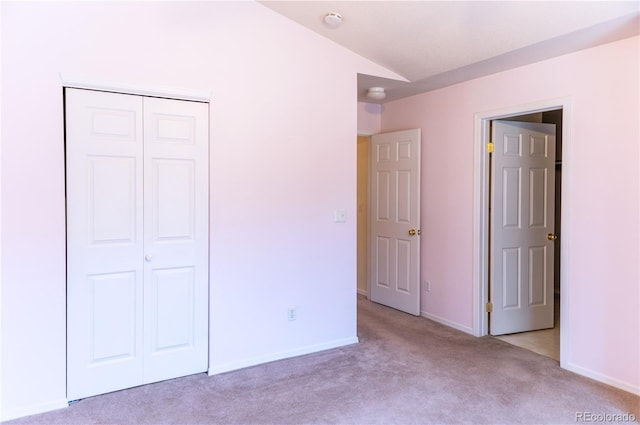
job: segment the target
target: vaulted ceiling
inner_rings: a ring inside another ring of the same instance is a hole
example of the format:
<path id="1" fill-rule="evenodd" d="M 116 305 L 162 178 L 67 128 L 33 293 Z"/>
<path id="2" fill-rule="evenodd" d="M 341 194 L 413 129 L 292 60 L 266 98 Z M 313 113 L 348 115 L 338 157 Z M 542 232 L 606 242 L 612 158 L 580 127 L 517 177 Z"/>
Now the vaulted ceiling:
<path id="1" fill-rule="evenodd" d="M 640 30 L 640 1 L 349 1 L 284 1 L 268 0 L 259 2 L 269 8 L 400 75 L 404 80 L 391 80 L 368 75 L 358 75 L 358 101 L 381 103 L 436 89 L 471 79 L 639 34 Z M 367 89 L 373 86 L 383 87 L 387 94 L 385 100 L 372 100 L 366 97 Z M 327 27 L 323 19 L 329 13 L 339 13 L 343 22 L 336 28 Z"/>

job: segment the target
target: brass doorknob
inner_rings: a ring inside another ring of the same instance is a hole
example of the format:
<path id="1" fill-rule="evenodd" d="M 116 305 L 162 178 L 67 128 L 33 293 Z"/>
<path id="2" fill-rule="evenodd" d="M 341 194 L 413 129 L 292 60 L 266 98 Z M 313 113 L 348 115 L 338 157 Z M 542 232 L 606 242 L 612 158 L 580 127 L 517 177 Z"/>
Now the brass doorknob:
<path id="1" fill-rule="evenodd" d="M 412 229 L 411 228 L 408 232 L 409 235 L 411 236 L 415 236 L 416 234 L 420 235 L 420 230 Z"/>
<path id="2" fill-rule="evenodd" d="M 550 233 L 547 235 L 547 239 L 549 240 L 553 240 L 554 241 L 558 239 L 558 236 L 554 234 Z"/>

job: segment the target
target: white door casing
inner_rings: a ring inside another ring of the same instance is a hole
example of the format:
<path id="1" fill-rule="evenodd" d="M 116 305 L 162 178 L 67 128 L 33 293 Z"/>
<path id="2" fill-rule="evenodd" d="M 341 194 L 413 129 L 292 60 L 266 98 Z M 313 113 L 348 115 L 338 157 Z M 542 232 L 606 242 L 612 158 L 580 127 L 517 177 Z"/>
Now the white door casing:
<path id="1" fill-rule="evenodd" d="M 65 89 L 67 210 L 67 397 L 71 400 L 206 370 L 208 343 L 208 109 L 205 103 L 182 102 L 87 90 Z"/>
<path id="2" fill-rule="evenodd" d="M 420 315 L 420 136 L 420 128 L 371 136 L 371 158 L 370 177 L 371 197 L 370 220 L 371 226 L 369 246 L 369 291 L 371 300 L 414 315 Z"/>
<path id="3" fill-rule="evenodd" d="M 554 124 L 529 123 L 510 121 L 493 121 L 492 138 L 495 144 L 492 169 L 492 188 L 490 226 L 490 297 L 493 307 L 490 317 L 490 334 L 497 335 L 549 328 L 554 326 L 554 275 L 554 234 L 555 130 Z"/>

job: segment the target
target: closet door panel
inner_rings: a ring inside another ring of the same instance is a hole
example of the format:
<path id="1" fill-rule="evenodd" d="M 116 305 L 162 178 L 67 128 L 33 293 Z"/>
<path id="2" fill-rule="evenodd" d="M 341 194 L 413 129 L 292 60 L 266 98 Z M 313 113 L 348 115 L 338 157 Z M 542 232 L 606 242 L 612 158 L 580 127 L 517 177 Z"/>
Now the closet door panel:
<path id="1" fill-rule="evenodd" d="M 143 278 L 142 259 L 143 249 L 142 225 L 143 213 L 143 173 L 142 101 L 141 97 L 75 89 L 66 89 L 66 173 L 67 195 L 67 351 L 68 399 L 72 400 L 142 384 Z"/>
<path id="2" fill-rule="evenodd" d="M 145 159 L 145 294 L 149 294 L 145 299 L 145 352 L 144 375 L 145 383 L 207 371 L 208 364 L 208 104 L 153 98 L 145 98 L 144 105 Z"/>

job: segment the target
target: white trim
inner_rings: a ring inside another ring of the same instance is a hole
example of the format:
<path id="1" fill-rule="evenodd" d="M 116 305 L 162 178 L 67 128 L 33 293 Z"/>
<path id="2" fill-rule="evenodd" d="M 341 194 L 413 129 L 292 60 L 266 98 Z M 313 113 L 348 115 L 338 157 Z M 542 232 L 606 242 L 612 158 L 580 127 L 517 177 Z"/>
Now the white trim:
<path id="1" fill-rule="evenodd" d="M 564 369 L 595 380 L 628 392 L 635 395 L 640 396 L 640 386 L 635 385 L 597 372 L 577 365 L 569 362 Z"/>
<path id="2" fill-rule="evenodd" d="M 571 326 L 568 299 L 571 293 L 570 281 L 568 276 L 570 252 L 567 240 L 570 241 L 571 225 L 567 220 L 571 206 L 569 201 L 570 175 L 572 142 L 571 138 L 572 118 L 572 97 L 544 100 L 527 104 L 507 107 L 490 111 L 476 113 L 474 119 L 474 197 L 473 242 L 473 336 L 484 336 L 488 334 L 488 317 L 484 307 L 488 299 L 488 266 L 487 261 L 488 221 L 486 216 L 488 186 L 488 156 L 484 148 L 489 136 L 489 121 L 513 116 L 559 109 L 563 109 L 563 146 L 562 155 L 563 173 L 561 193 L 561 203 L 562 207 L 561 222 L 562 231 L 560 261 L 562 266 L 560 279 L 561 293 L 560 321 L 562 325 L 560 329 L 560 367 L 567 368 L 570 356 L 569 346 Z"/>
<path id="3" fill-rule="evenodd" d="M 468 334 L 474 335 L 474 331 L 473 328 L 463 325 L 435 315 L 429 313 L 425 311 L 421 311 L 421 316 L 425 318 L 441 324 L 450 327 Z"/>
<path id="4" fill-rule="evenodd" d="M 489 169 L 485 151 L 485 142 L 489 137 L 489 120 L 482 114 L 476 114 L 474 125 L 474 170 L 473 247 L 472 267 L 473 295 L 472 315 L 473 321 L 473 335 L 478 336 L 488 335 L 488 321 L 484 310 L 484 306 L 488 299 L 487 289 L 488 263 L 488 253 L 486 249 L 488 242 L 488 219 L 487 215 L 488 207 L 488 179 Z"/>
<path id="5" fill-rule="evenodd" d="M 163 98 L 183 100 L 203 102 L 209 103 L 211 98 L 211 93 L 206 91 L 162 86 L 145 86 L 109 81 L 83 78 L 76 76 L 72 76 L 60 73 L 60 77 L 63 87 L 68 87 L 129 94 Z"/>
<path id="6" fill-rule="evenodd" d="M 57 399 L 59 400 L 49 401 L 44 403 L 34 404 L 11 408 L 12 407 L 2 409 L 2 414 L 0 417 L 0 421 L 7 421 L 27 416 L 48 412 L 68 407 L 69 405 L 66 399 Z"/>
<path id="7" fill-rule="evenodd" d="M 330 341 L 325 343 L 301 347 L 293 350 L 289 350 L 262 356 L 255 357 L 243 360 L 225 363 L 219 365 L 215 365 L 208 370 L 208 375 L 210 376 L 232 371 L 262 364 L 270 362 L 304 355 L 354 344 L 359 343 L 359 339 L 355 337 Z"/>
<path id="8" fill-rule="evenodd" d="M 362 295 L 368 298 L 369 297 L 369 293 L 368 289 L 363 290 L 361 289 L 357 289 L 357 293 L 358 295 Z"/>
<path id="9" fill-rule="evenodd" d="M 569 158 L 574 158 L 571 132 L 572 128 L 573 107 L 572 98 L 566 98 L 563 107 L 562 154 L 561 206 L 561 229 L 562 235 L 560 242 L 560 294 L 560 321 L 561 325 L 560 332 L 560 367 L 567 369 L 570 362 L 570 337 L 573 324 L 571 320 L 569 299 L 571 295 L 571 290 L 569 270 L 571 269 L 570 262 L 570 248 L 568 242 L 572 233 L 573 224 L 569 219 L 572 205 L 569 201 L 572 173 L 571 174 L 572 162 Z"/>

